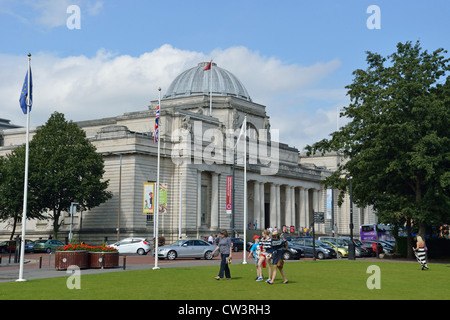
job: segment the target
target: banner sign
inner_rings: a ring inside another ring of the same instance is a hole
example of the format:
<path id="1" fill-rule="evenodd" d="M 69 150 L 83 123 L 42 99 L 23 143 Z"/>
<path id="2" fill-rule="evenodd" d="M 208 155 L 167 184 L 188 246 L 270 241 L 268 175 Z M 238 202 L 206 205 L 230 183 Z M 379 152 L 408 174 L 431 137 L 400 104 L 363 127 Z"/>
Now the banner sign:
<path id="1" fill-rule="evenodd" d="M 166 183 L 160 183 L 159 196 L 160 197 L 159 202 L 159 213 L 163 213 L 161 214 L 167 213 L 167 198 L 168 184 Z"/>
<path id="2" fill-rule="evenodd" d="M 232 176 L 227 176 L 226 193 L 226 214 L 231 214 L 232 212 Z"/>
<path id="3" fill-rule="evenodd" d="M 154 183 L 144 183 L 144 188 L 143 207 L 143 213 L 152 213 L 154 212 L 153 207 L 153 200 L 155 199 L 154 194 L 155 196 L 154 189 Z"/>

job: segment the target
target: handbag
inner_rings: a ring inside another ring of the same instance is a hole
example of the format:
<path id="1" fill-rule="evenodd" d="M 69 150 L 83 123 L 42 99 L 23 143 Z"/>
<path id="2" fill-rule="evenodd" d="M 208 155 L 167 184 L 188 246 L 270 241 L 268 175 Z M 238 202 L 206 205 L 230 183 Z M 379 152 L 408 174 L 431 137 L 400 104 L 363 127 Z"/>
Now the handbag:
<path id="1" fill-rule="evenodd" d="M 231 264 L 232 260 L 232 257 L 228 257 L 227 262 L 229 264 Z"/>

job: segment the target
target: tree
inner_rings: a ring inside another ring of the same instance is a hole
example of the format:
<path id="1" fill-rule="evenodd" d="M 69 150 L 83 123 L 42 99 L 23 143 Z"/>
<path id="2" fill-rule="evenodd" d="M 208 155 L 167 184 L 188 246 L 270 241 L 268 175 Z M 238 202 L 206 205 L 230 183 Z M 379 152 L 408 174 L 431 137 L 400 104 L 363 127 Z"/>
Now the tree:
<path id="1" fill-rule="evenodd" d="M 350 122 L 331 135 L 331 139 L 325 139 L 307 147 L 308 153 L 325 152 L 335 150 L 343 151 L 348 160 L 339 169 L 324 182 L 328 185 L 346 191 L 351 177 L 353 184 L 353 197 L 359 206 L 372 205 L 383 221 L 403 221 L 412 219 L 419 227 L 419 234 L 425 236 L 426 225 L 436 225 L 449 222 L 450 206 L 450 75 L 444 81 L 440 80 L 450 69 L 449 59 L 444 57 L 445 50 L 439 49 L 431 53 L 422 50 L 418 41 L 415 45 L 408 42 L 397 44 L 397 51 L 386 58 L 376 53 L 367 52 L 368 69 L 364 70 L 359 69 L 353 72 L 354 78 L 353 83 L 346 86 L 351 102 L 340 115 L 350 118 Z"/>
<path id="2" fill-rule="evenodd" d="M 54 112 L 44 126 L 38 129 L 30 144 L 30 162 L 34 170 L 30 170 L 30 187 L 37 196 L 42 211 L 48 211 L 53 221 L 53 232 L 56 239 L 61 222 L 60 218 L 62 212 L 68 212 L 72 202 L 78 202 L 83 210 L 90 209 L 101 204 L 113 195 L 106 190 L 110 181 L 102 181 L 104 170 L 103 157 L 96 152 L 96 148 L 87 139 L 84 131 L 71 121 L 67 122 L 62 113 Z"/>
<path id="3" fill-rule="evenodd" d="M 0 222 L 12 220 L 12 228 L 10 240 L 12 240 L 14 236 L 17 224 L 22 220 L 23 207 L 24 187 L 25 152 L 25 146 L 23 145 L 18 147 L 5 157 L 0 157 Z M 28 194 L 27 201 L 27 219 L 41 219 L 45 218 L 40 214 L 35 198 L 32 195 Z"/>

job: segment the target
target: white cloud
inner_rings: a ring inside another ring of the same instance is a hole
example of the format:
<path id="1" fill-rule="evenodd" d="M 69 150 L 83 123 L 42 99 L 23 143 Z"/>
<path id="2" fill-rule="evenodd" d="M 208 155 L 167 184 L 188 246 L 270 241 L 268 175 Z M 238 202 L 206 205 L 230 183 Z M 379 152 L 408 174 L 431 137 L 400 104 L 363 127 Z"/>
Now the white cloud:
<path id="1" fill-rule="evenodd" d="M 163 95 L 173 79 L 184 70 L 195 66 L 202 61 L 209 61 L 212 56 L 219 66 L 230 71 L 238 77 L 247 89 L 254 102 L 266 105 L 272 128 L 280 129 L 280 141 L 302 149 L 306 143 L 313 143 L 317 137 L 323 138 L 336 129 L 336 118 L 337 106 L 342 107 L 345 95 L 343 90 L 329 90 L 317 89 L 324 78 L 341 65 L 338 59 L 309 66 L 287 65 L 276 59 L 264 57 L 244 47 L 235 47 L 224 50 L 215 50 L 210 56 L 200 52 L 181 50 L 168 45 L 164 45 L 159 48 L 136 57 L 125 55 L 116 55 L 100 49 L 94 57 L 78 56 L 61 58 L 49 53 L 39 53 L 32 57 L 34 103 L 31 115 L 31 125 L 42 125 L 54 111 L 65 113 L 66 119 L 77 121 L 116 116 L 128 112 L 145 110 L 151 100 L 156 100 L 158 95 L 157 87 L 161 87 Z M 26 118 L 20 109 L 18 101 L 26 70 L 26 57 L 0 55 L 0 104 L 3 118 L 10 119 L 12 123 L 25 126 Z M 311 110 L 312 103 L 320 103 L 321 107 Z"/>

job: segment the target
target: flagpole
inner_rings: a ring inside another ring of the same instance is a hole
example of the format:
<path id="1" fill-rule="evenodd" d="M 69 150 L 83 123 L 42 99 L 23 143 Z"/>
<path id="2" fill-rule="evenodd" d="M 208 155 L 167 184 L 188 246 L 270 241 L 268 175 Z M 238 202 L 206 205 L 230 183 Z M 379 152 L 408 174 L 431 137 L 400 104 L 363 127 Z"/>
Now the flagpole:
<path id="1" fill-rule="evenodd" d="M 247 157 L 246 159 L 247 151 L 247 129 L 246 131 L 247 125 L 247 118 L 245 115 L 243 125 L 245 126 L 244 129 L 244 234 L 243 255 L 243 264 L 247 264 L 246 257 L 246 240 L 248 219 L 247 214 L 247 182 L 246 171 L 246 167 Z"/>
<path id="2" fill-rule="evenodd" d="M 210 116 L 212 116 L 212 71 L 213 65 L 212 61 L 213 61 L 211 58 L 210 75 Z"/>
<path id="3" fill-rule="evenodd" d="M 160 186 L 159 188 L 160 182 L 160 144 L 161 132 L 160 128 L 161 120 L 161 88 L 158 88 L 159 93 L 158 102 L 159 109 L 158 132 L 158 139 L 157 144 L 158 142 L 157 167 L 157 172 L 156 195 L 156 204 L 154 208 L 155 224 L 156 228 L 155 237 L 155 265 L 153 268 L 153 270 L 161 269 L 158 266 L 158 242 L 159 234 L 158 236 L 159 220 L 159 206 Z"/>
<path id="4" fill-rule="evenodd" d="M 28 65 L 27 88 L 27 97 L 26 101 L 27 109 L 27 118 L 26 141 L 26 149 L 25 164 L 24 187 L 23 209 L 22 218 L 22 231 L 20 247 L 20 257 L 19 278 L 15 281 L 27 281 L 23 278 L 24 266 L 25 240 L 26 236 L 26 230 L 27 208 L 28 179 L 29 146 L 29 131 L 31 99 L 30 100 L 31 93 L 30 86 L 31 74 L 30 69 L 31 71 L 30 63 L 31 59 L 31 55 L 29 52 L 28 57 Z"/>

